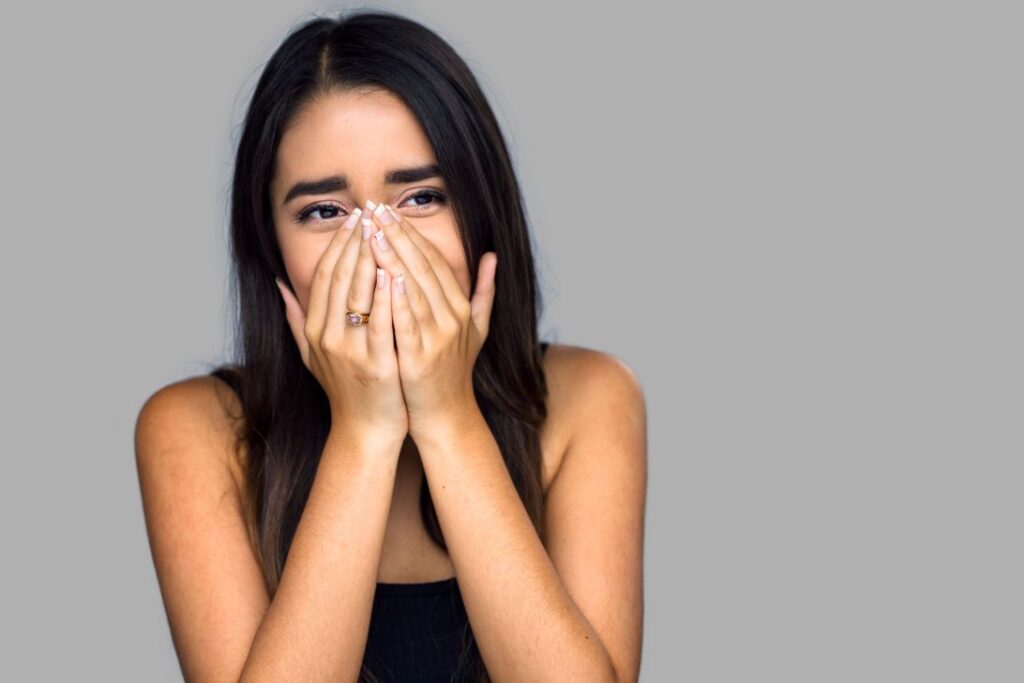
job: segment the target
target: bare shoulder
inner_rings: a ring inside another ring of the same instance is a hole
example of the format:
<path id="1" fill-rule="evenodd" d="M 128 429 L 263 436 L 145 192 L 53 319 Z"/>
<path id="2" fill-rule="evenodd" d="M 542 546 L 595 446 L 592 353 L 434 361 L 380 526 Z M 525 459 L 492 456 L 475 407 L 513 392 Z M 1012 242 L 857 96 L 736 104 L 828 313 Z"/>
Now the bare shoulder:
<path id="1" fill-rule="evenodd" d="M 588 432 L 596 426 L 601 426 L 608 420 L 608 410 L 618 406 L 644 410 L 644 397 L 638 377 L 629 365 L 614 355 L 604 351 L 573 345 L 552 343 L 544 355 L 544 366 L 549 392 L 548 411 L 551 434 L 548 438 L 555 444 L 550 461 L 545 464 L 547 487 L 558 473 L 575 435 Z"/>
<path id="2" fill-rule="evenodd" d="M 241 406 L 237 396 L 223 381 L 208 375 L 198 375 L 179 380 L 161 387 L 148 397 L 139 412 L 135 427 L 136 458 L 140 467 L 160 461 L 161 468 L 174 465 L 167 459 L 202 458 L 208 462 L 179 464 L 199 467 L 215 478 L 218 473 L 228 473 L 237 491 L 241 471 L 238 447 L 238 428 Z"/>

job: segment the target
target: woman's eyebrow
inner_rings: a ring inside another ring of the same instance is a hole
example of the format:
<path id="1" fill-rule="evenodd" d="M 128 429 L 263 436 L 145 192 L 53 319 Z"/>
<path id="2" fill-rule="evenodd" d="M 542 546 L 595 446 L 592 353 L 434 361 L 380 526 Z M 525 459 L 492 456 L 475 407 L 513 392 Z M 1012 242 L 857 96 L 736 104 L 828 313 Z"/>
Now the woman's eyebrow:
<path id="1" fill-rule="evenodd" d="M 286 194 L 283 203 L 286 204 L 298 197 L 306 195 L 315 195 L 346 190 L 350 186 L 347 177 L 343 175 L 338 175 L 309 181 L 300 181 L 293 185 Z M 384 182 L 390 185 L 405 184 L 417 182 L 427 179 L 441 177 L 439 166 L 435 164 L 426 164 L 420 166 L 391 170 L 384 174 Z"/>

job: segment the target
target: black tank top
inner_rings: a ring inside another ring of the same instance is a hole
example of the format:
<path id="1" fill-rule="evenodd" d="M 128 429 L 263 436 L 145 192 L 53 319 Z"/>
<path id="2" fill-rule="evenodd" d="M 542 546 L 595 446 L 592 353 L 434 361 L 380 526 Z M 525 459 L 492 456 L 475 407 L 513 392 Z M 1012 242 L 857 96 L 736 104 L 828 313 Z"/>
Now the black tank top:
<path id="1" fill-rule="evenodd" d="M 386 683 L 411 681 L 449 683 L 457 667 L 463 640 L 463 631 L 469 629 L 468 619 L 457 583 L 457 577 L 422 583 L 377 583 L 363 663 Z M 540 342 L 541 353 L 546 353 L 548 342 Z"/>
<path id="2" fill-rule="evenodd" d="M 423 583 L 377 583 L 363 663 L 385 683 L 402 683 L 408 681 L 448 683 L 457 668 L 465 630 L 469 630 L 469 623 L 457 584 L 457 576 L 438 581 Z"/>

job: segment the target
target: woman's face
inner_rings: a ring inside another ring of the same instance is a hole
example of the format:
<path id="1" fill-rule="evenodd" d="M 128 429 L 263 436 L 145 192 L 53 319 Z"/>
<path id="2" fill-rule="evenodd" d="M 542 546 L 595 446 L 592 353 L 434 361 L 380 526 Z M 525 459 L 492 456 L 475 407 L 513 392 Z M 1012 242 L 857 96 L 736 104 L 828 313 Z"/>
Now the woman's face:
<path id="1" fill-rule="evenodd" d="M 442 176 L 429 173 L 389 177 L 396 172 L 436 165 L 436 158 L 417 120 L 400 99 L 388 92 L 379 90 L 368 93 L 340 92 L 314 100 L 297 115 L 280 142 L 270 194 L 275 230 L 289 278 L 304 312 L 308 310 L 309 288 L 319 260 L 337 230 L 356 207 L 366 210 L 367 199 L 390 205 L 442 253 L 468 298 L 470 281 L 467 265 Z"/>

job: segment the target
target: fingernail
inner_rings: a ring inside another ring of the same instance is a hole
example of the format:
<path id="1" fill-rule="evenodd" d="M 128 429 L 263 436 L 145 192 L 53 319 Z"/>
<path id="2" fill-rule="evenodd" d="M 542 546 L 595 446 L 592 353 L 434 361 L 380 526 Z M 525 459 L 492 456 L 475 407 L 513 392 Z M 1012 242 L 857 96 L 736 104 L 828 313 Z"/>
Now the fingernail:
<path id="1" fill-rule="evenodd" d="M 368 199 L 366 203 L 366 206 L 368 210 L 372 212 L 376 209 L 377 205 L 377 203 L 372 200 Z"/>
<path id="2" fill-rule="evenodd" d="M 383 225 L 388 225 L 395 222 L 394 216 L 387 205 L 381 204 L 374 210 L 374 214 Z"/>
<path id="3" fill-rule="evenodd" d="M 374 235 L 378 242 L 380 248 L 385 251 L 389 249 L 389 246 L 387 241 L 382 230 L 378 230 Z"/>
<path id="4" fill-rule="evenodd" d="M 353 212 L 346 220 L 344 224 L 345 228 L 350 230 L 354 228 L 358 221 L 362 213 L 361 209 L 357 207 Z"/>
<path id="5" fill-rule="evenodd" d="M 377 289 L 382 289 L 384 285 L 384 270 L 378 267 L 377 270 L 377 280 L 376 285 Z"/>
<path id="6" fill-rule="evenodd" d="M 373 229 L 373 223 L 372 219 L 364 217 L 362 220 L 362 239 L 367 239 L 370 235 Z"/>
<path id="7" fill-rule="evenodd" d="M 396 277 L 396 285 L 398 291 L 404 293 L 405 291 L 405 281 L 403 273 L 399 273 Z"/>

